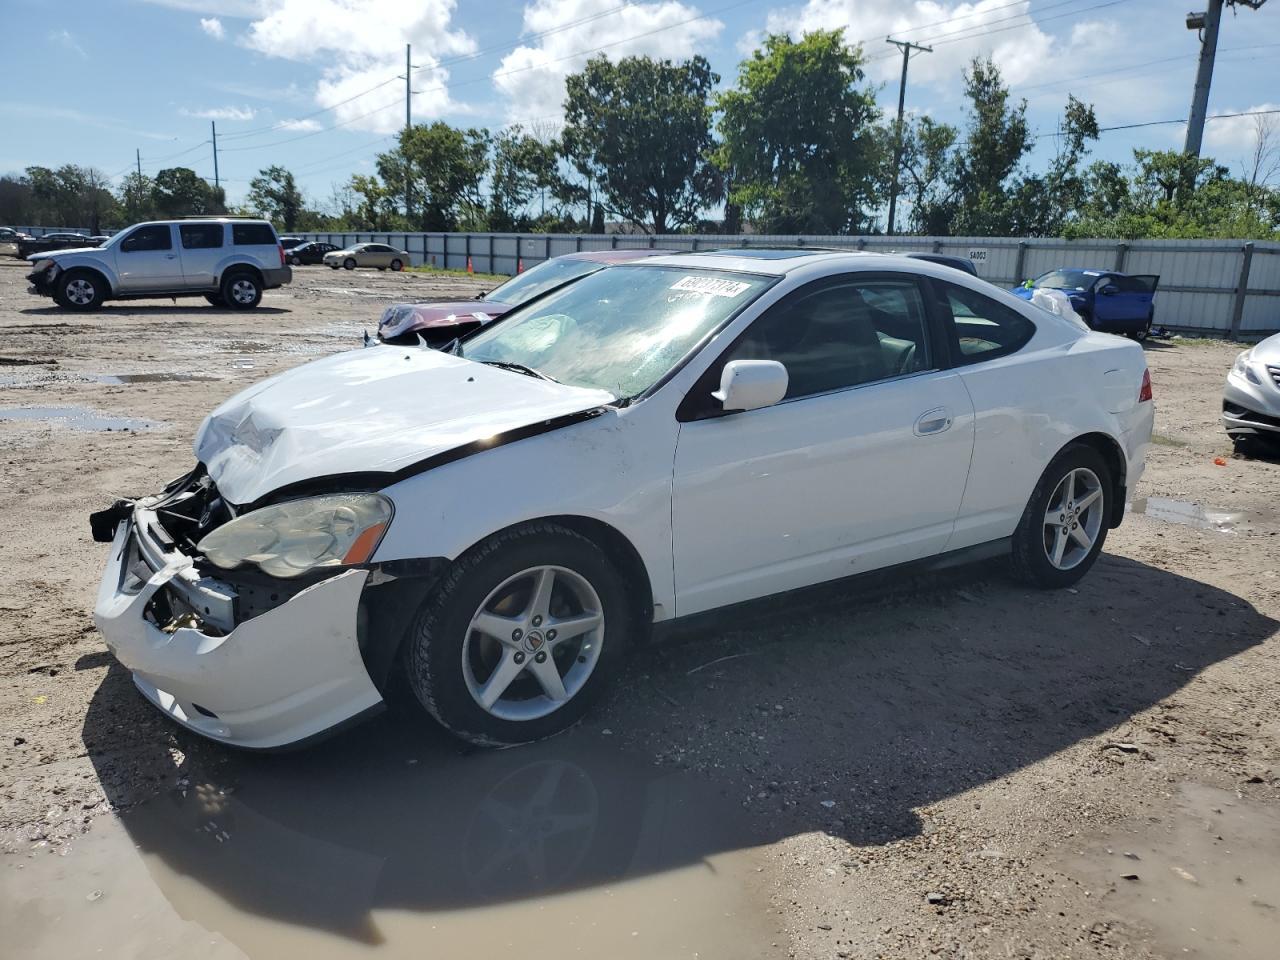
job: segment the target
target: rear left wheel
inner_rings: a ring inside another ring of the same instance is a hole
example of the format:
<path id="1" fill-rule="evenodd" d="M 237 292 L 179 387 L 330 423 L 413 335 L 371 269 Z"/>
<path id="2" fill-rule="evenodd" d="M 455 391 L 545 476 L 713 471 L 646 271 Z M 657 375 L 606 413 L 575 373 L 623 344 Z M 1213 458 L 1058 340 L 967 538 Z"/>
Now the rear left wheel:
<path id="1" fill-rule="evenodd" d="M 606 686 L 619 665 L 632 626 L 621 578 L 600 548 L 579 534 L 554 524 L 537 523 L 496 535 L 462 556 L 420 611 L 405 643 L 403 662 L 409 684 L 421 706 L 455 735 L 475 743 L 497 745 L 529 742 L 557 734 L 576 723 Z"/>
<path id="2" fill-rule="evenodd" d="M 390 270 L 398 272 L 403 269 L 403 262 L 399 259 L 393 259 L 390 264 Z"/>
<path id="3" fill-rule="evenodd" d="M 1012 565 L 1014 575 L 1025 582 L 1041 588 L 1059 588 L 1072 585 L 1087 573 L 1101 551 L 1109 528 L 1112 482 L 1109 468 L 1099 452 L 1086 444 L 1071 444 L 1057 455 L 1043 474 L 1029 501 L 1013 538 Z"/>
<path id="4" fill-rule="evenodd" d="M 261 300 L 263 292 L 261 282 L 252 274 L 246 271 L 236 271 L 224 276 L 221 287 L 221 297 L 226 305 L 235 309 L 251 309 L 257 306 Z"/>

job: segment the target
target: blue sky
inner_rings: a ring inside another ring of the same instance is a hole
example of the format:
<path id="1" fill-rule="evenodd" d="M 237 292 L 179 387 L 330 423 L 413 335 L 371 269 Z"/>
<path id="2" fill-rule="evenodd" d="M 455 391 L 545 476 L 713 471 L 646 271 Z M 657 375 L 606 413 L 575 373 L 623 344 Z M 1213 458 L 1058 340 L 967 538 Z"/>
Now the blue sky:
<path id="1" fill-rule="evenodd" d="M 145 173 L 183 164 L 212 179 L 209 119 L 218 120 L 220 174 L 232 202 L 242 198 L 254 173 L 273 162 L 293 169 L 310 200 L 323 204 L 351 172 L 371 172 L 373 159 L 404 120 L 404 43 L 414 47 L 414 118 L 496 128 L 515 121 L 555 129 L 565 74 L 579 68 L 593 51 L 681 58 L 700 52 L 730 85 L 738 63 L 764 33 L 843 26 L 849 40 L 862 40 L 883 108 L 895 109 L 900 58 L 883 40 L 888 33 L 935 47 L 912 60 L 907 109 L 961 123 L 961 68 L 975 54 L 994 54 L 1018 96 L 1026 96 L 1036 132 L 1051 135 L 1069 91 L 1094 104 L 1102 126 L 1184 117 L 1190 100 L 1199 43 L 1182 22 L 1187 9 L 1204 0 L 983 0 L 976 2 L 871 0 L 660 0 L 222 0 L 64 0 L 6 4 L 2 58 L 9 81 L 0 95 L 0 173 L 72 162 L 96 167 L 114 178 L 129 172 L 139 148 Z M 1279 3 L 1225 15 L 1209 108 L 1211 114 L 1280 107 L 1280 7 Z M 1253 149 L 1254 119 L 1211 121 L 1203 151 L 1236 168 Z M 1105 133 L 1094 155 L 1126 161 L 1133 147 L 1180 147 L 1181 125 Z M 1039 140 L 1037 162 L 1052 154 L 1053 137 Z"/>

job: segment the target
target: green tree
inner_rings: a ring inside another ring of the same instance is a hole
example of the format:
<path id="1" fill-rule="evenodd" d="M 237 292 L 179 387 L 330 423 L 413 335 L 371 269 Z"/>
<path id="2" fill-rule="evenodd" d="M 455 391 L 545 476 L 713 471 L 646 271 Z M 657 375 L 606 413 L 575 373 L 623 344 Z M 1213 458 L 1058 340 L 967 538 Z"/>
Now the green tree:
<path id="1" fill-rule="evenodd" d="M 474 223 L 476 210 L 483 208 L 480 193 L 480 184 L 488 169 L 489 133 L 483 129 L 461 129 L 439 121 L 429 125 L 418 124 L 400 133 L 398 149 L 379 155 L 377 165 L 386 199 L 401 204 L 408 186 L 413 214 L 412 228 L 428 231 L 454 230 L 465 216 Z"/>
<path id="2" fill-rule="evenodd" d="M 1058 130 L 1058 149 L 1044 175 L 1025 175 L 1017 184 L 1012 196 L 1010 218 L 1013 233 L 1030 236 L 1056 236 L 1061 234 L 1069 220 L 1079 211 L 1085 200 L 1085 174 L 1080 171 L 1081 161 L 1088 152 L 1088 142 L 1098 138 L 1098 126 L 1092 107 L 1069 95 L 1064 115 Z"/>
<path id="3" fill-rule="evenodd" d="M 155 215 L 153 201 L 154 181 L 144 174 L 133 172 L 124 178 L 118 191 L 118 200 L 124 221 L 130 224 L 153 219 Z"/>
<path id="4" fill-rule="evenodd" d="M 151 197 L 156 216 L 163 218 L 174 218 L 191 215 L 216 214 L 226 213 L 225 192 L 220 188 L 215 188 L 189 168 L 180 167 L 164 169 L 158 172 L 153 181 Z"/>
<path id="5" fill-rule="evenodd" d="M 878 114 L 872 89 L 864 81 L 862 49 L 846 47 L 841 30 L 811 32 L 798 42 L 784 35 L 773 35 L 740 66 L 736 87 L 719 96 L 722 169 L 733 172 L 729 202 L 737 205 L 766 232 L 845 233 L 869 227 L 869 211 L 878 201 L 877 183 L 879 150 L 874 124 Z"/>
<path id="6" fill-rule="evenodd" d="M 699 56 L 681 63 L 644 57 L 628 57 L 613 63 L 603 56 L 590 59 L 583 71 L 566 79 L 564 151 L 573 166 L 597 187 L 607 210 L 641 228 L 661 235 L 696 221 L 699 211 L 720 200 L 722 188 L 718 170 L 712 162 L 711 108 L 708 98 L 719 79 L 705 59 Z"/>
<path id="7" fill-rule="evenodd" d="M 554 194 L 557 183 L 557 143 L 543 141 L 516 125 L 494 139 L 488 229 L 504 231 L 529 229 L 535 220 L 526 213 L 526 208 L 540 191 L 552 190 Z"/>
<path id="8" fill-rule="evenodd" d="M 1026 117 L 1026 101 L 1012 104 L 1008 88 L 992 59 L 975 57 L 964 74 L 965 94 L 969 101 L 965 144 L 956 159 L 952 183 L 957 204 L 951 227 L 955 234 L 988 235 L 1006 235 L 1014 231 L 1015 212 L 1010 197 L 1019 165 L 1032 147 L 1032 137 Z"/>
<path id="9" fill-rule="evenodd" d="M 956 205 L 954 182 L 956 178 L 954 148 L 958 138 L 958 130 L 950 125 L 938 122 L 925 115 L 904 123 L 901 163 L 897 171 L 893 169 L 892 139 L 895 127 L 891 124 L 882 127 L 882 152 L 885 172 L 882 190 L 888 193 L 890 176 L 899 175 L 901 186 L 901 198 L 906 201 L 906 221 L 913 232 L 929 235 L 944 235 L 948 233 Z"/>
<path id="10" fill-rule="evenodd" d="M 109 189 L 105 176 L 95 168 L 68 164 L 54 170 L 46 167 L 35 166 L 25 169 L 25 179 L 30 187 L 33 219 L 43 225 L 80 226 L 98 233 L 104 220 L 114 222 L 119 216 L 116 201 Z"/>
<path id="11" fill-rule="evenodd" d="M 282 226 L 287 231 L 291 232 L 296 228 L 304 210 L 304 199 L 292 173 L 279 165 L 273 165 L 262 170 L 250 182 L 246 203 L 260 215 Z"/>

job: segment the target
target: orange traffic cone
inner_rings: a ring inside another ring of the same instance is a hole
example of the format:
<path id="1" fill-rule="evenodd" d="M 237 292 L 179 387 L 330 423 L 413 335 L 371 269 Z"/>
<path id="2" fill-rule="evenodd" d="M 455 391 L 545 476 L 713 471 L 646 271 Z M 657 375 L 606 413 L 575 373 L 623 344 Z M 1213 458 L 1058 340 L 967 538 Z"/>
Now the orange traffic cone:
<path id="1" fill-rule="evenodd" d="M 523 273 L 524 268 L 523 266 L 523 262 L 522 258 L 518 258 L 517 269 L 517 274 Z"/>
<path id="2" fill-rule="evenodd" d="M 466 266 L 466 272 L 469 274 L 473 274 L 474 272 L 472 261 L 472 257 L 468 256 Z"/>

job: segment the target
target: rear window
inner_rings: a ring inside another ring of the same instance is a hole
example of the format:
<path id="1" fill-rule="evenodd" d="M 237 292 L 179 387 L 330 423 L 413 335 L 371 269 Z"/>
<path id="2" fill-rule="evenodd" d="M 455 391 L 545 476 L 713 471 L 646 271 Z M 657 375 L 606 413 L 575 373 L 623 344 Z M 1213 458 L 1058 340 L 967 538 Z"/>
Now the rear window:
<path id="1" fill-rule="evenodd" d="M 223 246 L 223 225 L 218 223 L 211 224 L 182 224 L 179 228 L 183 249 L 202 249 L 219 248 Z"/>
<path id="2" fill-rule="evenodd" d="M 273 229 L 270 225 L 263 223 L 235 223 L 232 228 L 234 245 L 258 245 L 277 246 L 277 240 Z"/>

